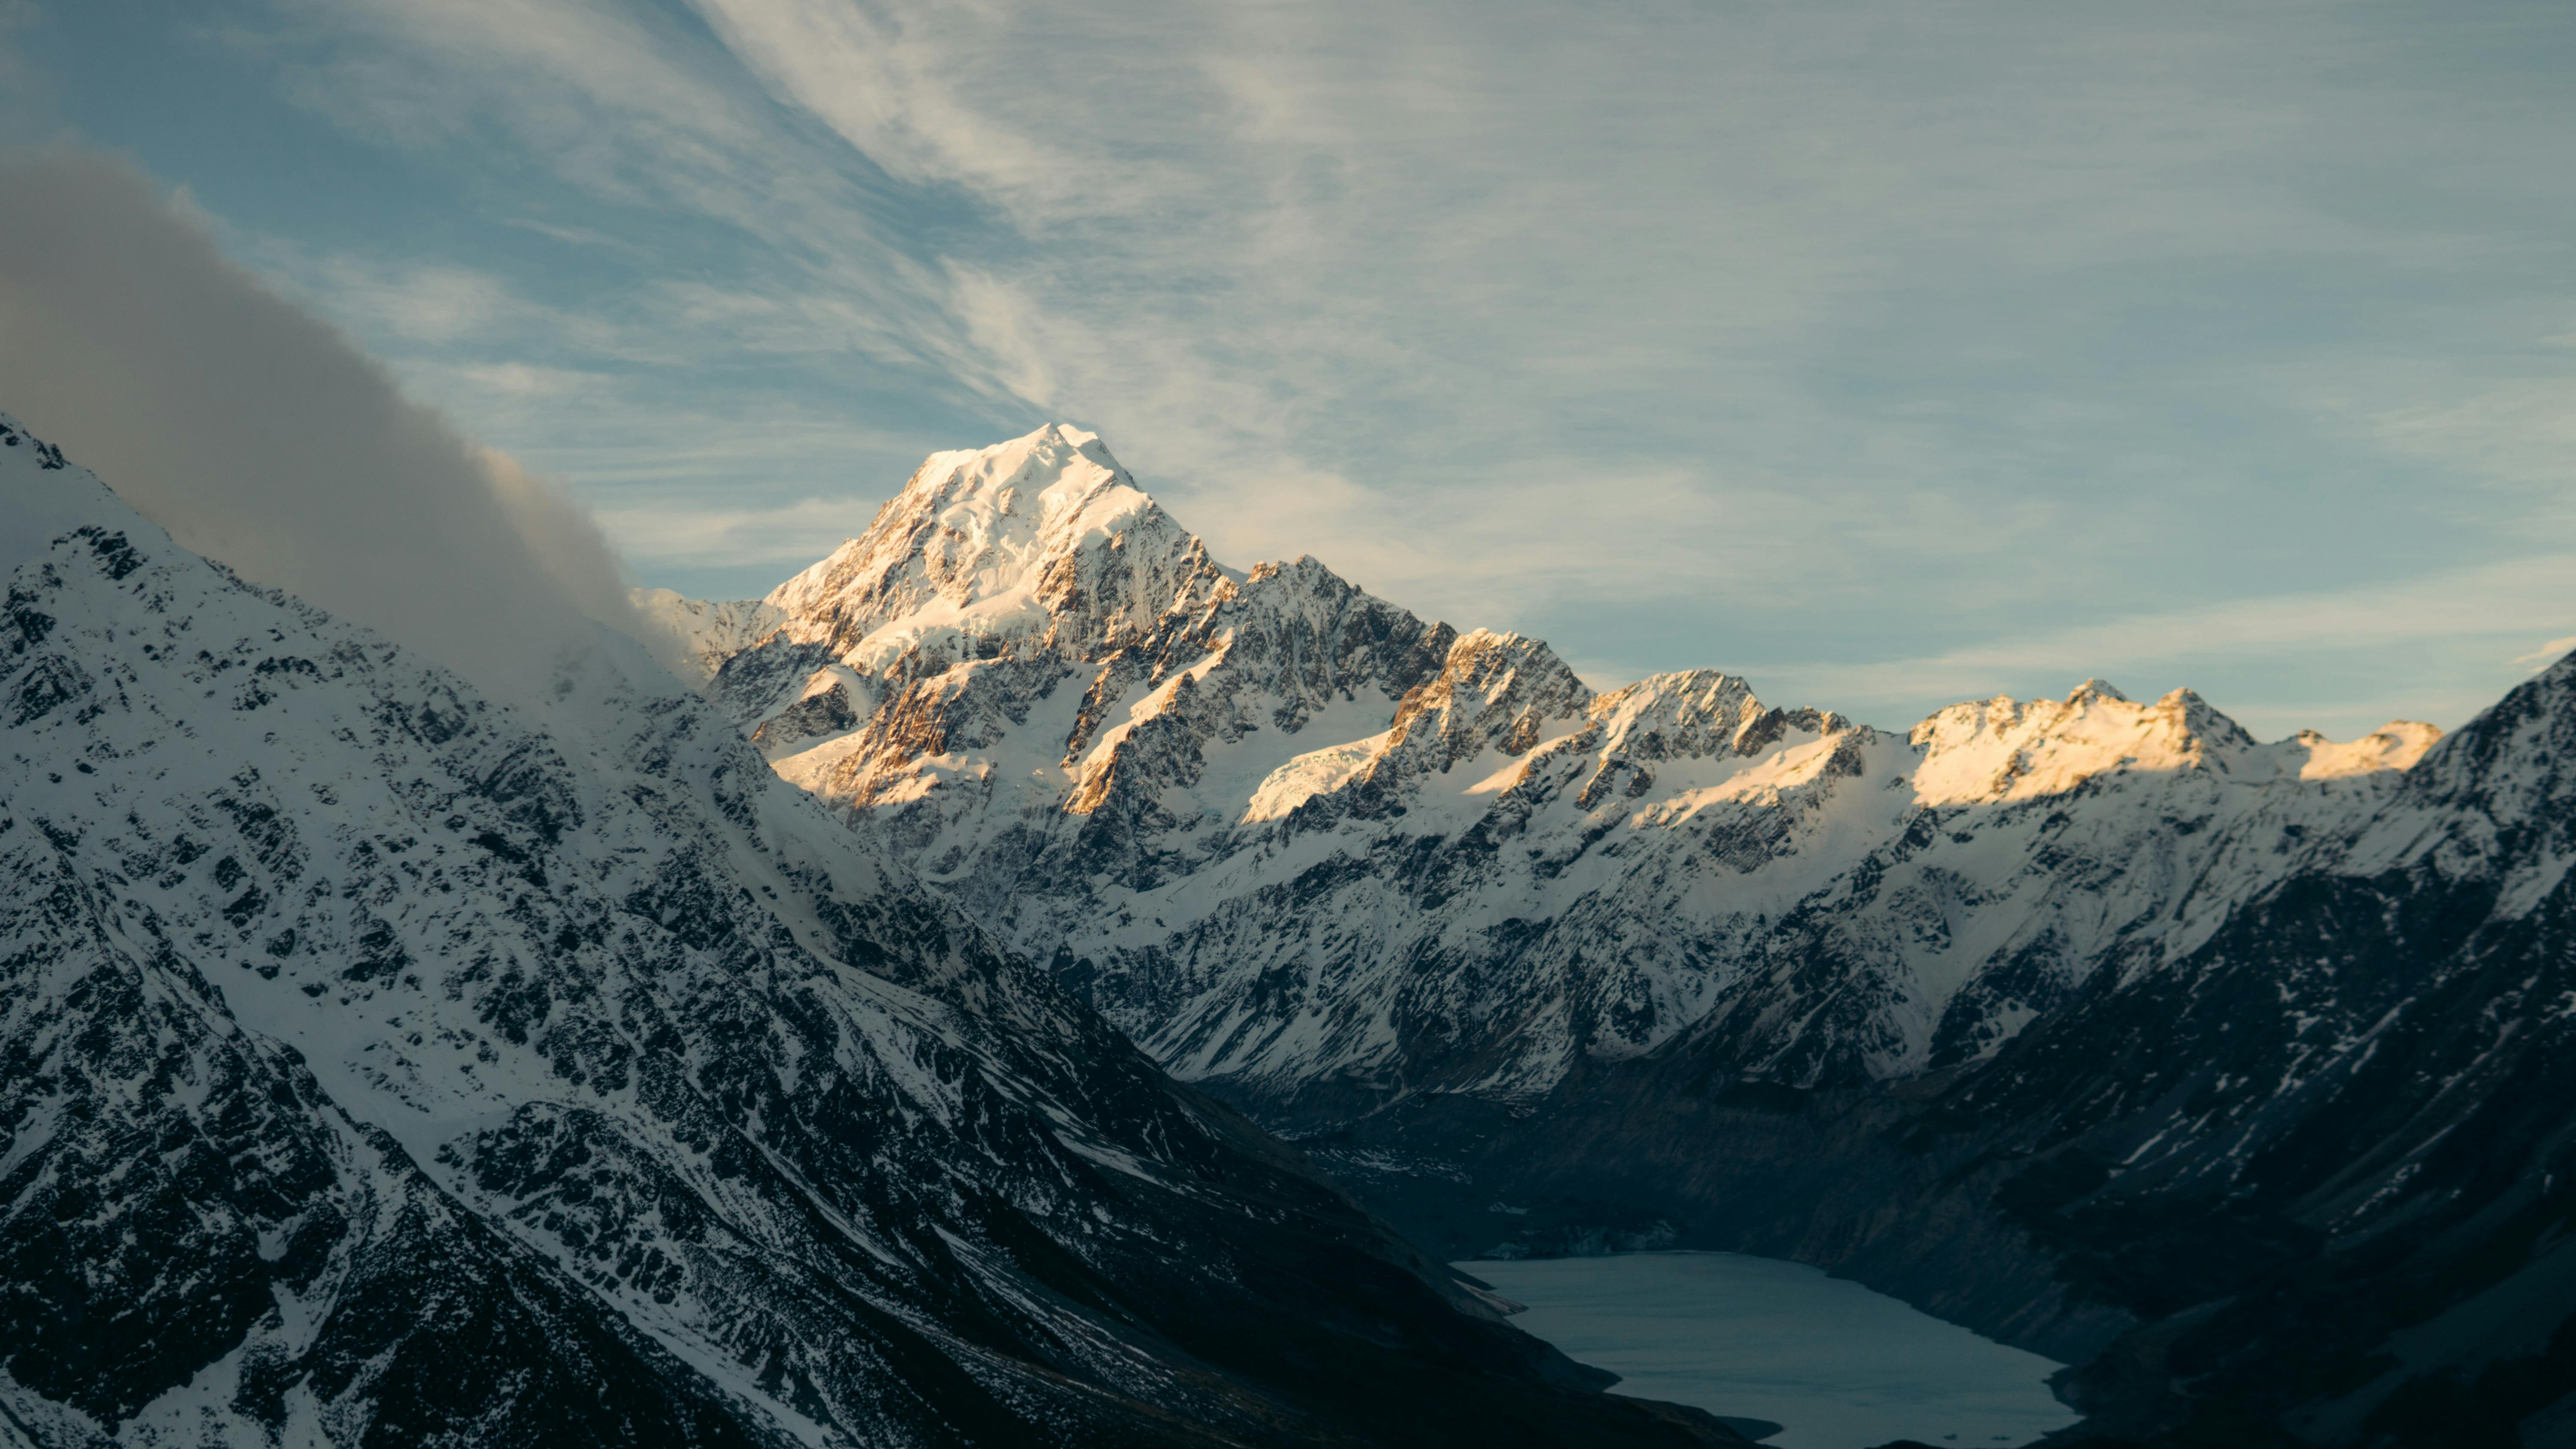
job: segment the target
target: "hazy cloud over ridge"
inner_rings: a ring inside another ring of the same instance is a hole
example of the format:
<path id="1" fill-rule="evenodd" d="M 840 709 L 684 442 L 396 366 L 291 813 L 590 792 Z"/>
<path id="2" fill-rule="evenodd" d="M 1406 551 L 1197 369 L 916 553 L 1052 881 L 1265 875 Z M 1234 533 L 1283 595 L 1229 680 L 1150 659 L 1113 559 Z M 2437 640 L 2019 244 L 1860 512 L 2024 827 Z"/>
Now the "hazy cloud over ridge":
<path id="1" fill-rule="evenodd" d="M 51 148 L 0 155 L 0 405 L 66 451 L 187 547 L 428 653 L 489 687 L 513 693 L 534 681 L 557 652 L 588 637 L 584 617 L 632 629 L 619 561 L 579 507 L 505 458 L 471 443 L 436 412 L 404 397 L 390 374 L 330 326 L 281 298 L 220 254 L 205 227 L 159 196 L 130 165 L 92 153 Z"/>

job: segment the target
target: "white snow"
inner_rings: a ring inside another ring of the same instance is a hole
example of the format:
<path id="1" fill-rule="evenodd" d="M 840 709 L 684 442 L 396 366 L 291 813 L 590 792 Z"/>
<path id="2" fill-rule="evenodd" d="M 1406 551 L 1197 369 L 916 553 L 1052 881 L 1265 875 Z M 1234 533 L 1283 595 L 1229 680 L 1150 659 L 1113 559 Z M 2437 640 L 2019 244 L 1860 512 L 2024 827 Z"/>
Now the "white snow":
<path id="1" fill-rule="evenodd" d="M 1103 1009 L 1176 1072 L 1291 1080 L 1396 1068 L 1416 1034 L 1462 1032 L 1496 1046 L 1486 1088 L 1540 1090 L 1578 1053 L 1640 1052 L 1716 1012 L 1747 1024 L 1749 1067 L 1815 1033 L 1852 1033 L 1841 1050 L 1879 1075 L 1919 1071 L 1961 992 L 2011 962 L 2041 975 L 1977 1007 L 1966 1051 L 1987 1054 L 2040 1013 L 2050 979 L 2116 948 L 2136 961 L 2177 959 L 2330 826 L 2374 811 L 2438 733 L 2403 721 L 2351 743 L 2313 735 L 2263 745 L 2188 690 L 2143 705 L 2094 680 L 2059 700 L 1969 702 L 1936 713 L 1900 741 L 1826 713 L 1767 711 L 1742 678 L 1709 670 L 1665 674 L 1595 697 L 1534 640 L 1480 629 L 1455 638 L 1440 676 L 1412 690 L 1352 679 L 1321 700 L 1292 700 L 1281 626 L 1330 620 L 1354 592 L 1313 561 L 1226 571 L 1143 494 L 1091 434 L 1057 425 L 991 449 L 934 455 L 862 535 L 769 595 L 780 637 L 830 643 L 869 722 L 777 756 L 781 775 L 896 832 L 918 863 L 1037 957 L 1063 950 L 1126 974 Z M 1798 921 L 1800 952 L 1830 947 L 1885 1004 L 1858 1026 L 1782 990 L 1764 955 Z M 898 712 L 964 720 L 943 752 L 903 742 Z M 1120 800 L 1120 855 L 1086 855 L 1086 820 Z M 1405 872 L 1444 861 L 1431 898 Z"/>

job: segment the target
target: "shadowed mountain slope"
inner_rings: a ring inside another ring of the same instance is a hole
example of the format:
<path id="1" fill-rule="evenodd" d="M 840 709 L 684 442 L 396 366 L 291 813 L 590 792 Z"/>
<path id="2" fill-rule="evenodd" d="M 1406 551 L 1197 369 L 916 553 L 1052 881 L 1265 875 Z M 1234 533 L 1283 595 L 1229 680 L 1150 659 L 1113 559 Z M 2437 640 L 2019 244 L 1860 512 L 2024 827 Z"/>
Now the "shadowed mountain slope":
<path id="1" fill-rule="evenodd" d="M 1706 1415 L 1616 1398 L 1360 1210 L 1294 1153 L 1161 1072 L 1077 1002 L 772 773 L 728 725 L 621 639 L 564 660 L 543 703 L 507 708 L 405 650 L 183 551 L 52 448 L 0 419 L 0 872 L 0 1425 L 32 1444 L 1230 1445 L 1459 1443 L 1705 1445 L 1739 1442 Z"/>

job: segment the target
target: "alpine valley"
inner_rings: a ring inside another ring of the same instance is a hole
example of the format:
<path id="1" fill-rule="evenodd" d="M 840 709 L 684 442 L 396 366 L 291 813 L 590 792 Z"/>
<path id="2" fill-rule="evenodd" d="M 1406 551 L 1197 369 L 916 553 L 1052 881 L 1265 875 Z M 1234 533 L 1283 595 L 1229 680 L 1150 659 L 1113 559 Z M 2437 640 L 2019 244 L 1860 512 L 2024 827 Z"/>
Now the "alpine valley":
<path id="1" fill-rule="evenodd" d="M 1472 1304 L 1227 1119 L 1125 1061 L 952 914 L 1034 963 L 1175 1076 L 1294 1141 L 1435 1259 L 1673 1246 L 1748 1250 L 1820 1264 L 1995 1337 L 2078 1365 L 2059 1381 L 2091 1436 L 2170 1445 L 2576 1445 L 2576 659 L 2541 672 L 2453 736 L 2401 721 L 2357 741 L 2258 741 L 2188 690 L 2145 704 L 2091 681 L 2060 700 L 1966 702 L 1894 735 L 1697 670 L 1596 693 L 1535 639 L 1426 622 L 1306 560 L 1233 571 L 1147 497 L 1092 435 L 1055 425 L 1003 446 L 931 457 L 861 535 L 756 603 L 641 595 L 663 657 L 772 768 L 884 853 L 860 911 L 841 860 L 752 782 L 695 706 L 583 684 L 644 748 L 521 744 L 495 719 L 477 760 L 576 757 L 542 807 L 453 786 L 405 829 L 447 857 L 338 856 L 216 886 L 178 841 L 249 868 L 267 859 L 221 802 L 141 831 L 89 776 L 45 791 L 92 799 L 81 909 L 133 960 L 217 976 L 262 1040 L 303 1043 L 293 1092 L 327 1093 L 347 1122 L 433 1078 L 449 1096 L 393 1133 L 423 1196 L 510 1251 L 540 1254 L 678 1352 L 764 1365 L 737 1392 L 851 1403 L 804 1329 L 746 1315 L 752 1296 L 659 1233 L 683 1306 L 646 1308 L 661 1284 L 615 1274 L 595 1244 L 644 1242 L 637 1187 L 572 1198 L 556 1163 L 648 1160 L 702 1202 L 812 1200 L 845 1142 L 820 1102 L 858 1091 L 850 1013 L 918 1008 L 942 1066 L 877 1069 L 934 1100 L 868 1141 L 946 1143 L 973 1121 L 960 1081 L 1037 1114 L 951 1200 L 952 1280 L 998 1322 L 1086 1325 L 992 1354 L 1134 1399 L 1176 1404 L 1183 1379 L 1107 1367 L 1128 1321 L 1044 1274 L 1096 1286 L 1133 1201 L 1151 1197 L 1164 1275 L 1240 1192 L 1294 1203 L 1422 1303 L 1407 1331 L 1460 1333 Z M 310 963 L 369 939 L 355 909 L 406 871 L 472 868 L 508 949 L 320 981 Z M 32 634 L 11 688 L 112 750 L 138 749 L 84 720 L 123 680 L 75 685 Z M 462 1059 L 489 1045 L 550 1104 L 503 1119 L 463 1104 L 505 1069 Z M 185 652 L 166 698 L 320 683 L 213 669 Z M 750 1186 L 663 1143 L 689 1131 L 758 1148 Z M 671 761 L 632 807 L 582 793 L 628 755 Z M 757 1066 L 655 1044 L 719 1018 Z M 642 1021 L 676 972 L 727 1007 Z M 707 1115 L 674 1129 L 650 1087 L 649 1062 Z M 679 893 L 747 923 L 695 945 Z M 258 1263 L 340 1264 L 330 1251 L 248 1246 Z M 854 983 L 834 996 L 794 976 L 827 957 Z M 385 1020 L 369 1045 L 298 1022 Z M 1245 1410 L 1237 1368 L 1190 1388 Z M 281 1288 L 270 1343 L 312 1316 Z M 1061 1225 L 1115 1195 L 1103 1235 Z M 548 907 L 536 867 L 590 904 Z M 756 1231 L 696 1206 L 708 1237 Z M 541 968 L 557 932 L 582 964 Z"/>
<path id="2" fill-rule="evenodd" d="M 186 552 L 53 446 L 0 418 L 0 722 L 0 1406 L 0 1443 L 42 1446 L 1352 1445 L 1713 1446 L 1745 1442 L 1706 1413 L 1599 1394 L 1606 1380 L 1507 1325 L 1500 1302 L 1417 1252 L 1292 1150 L 1168 1075 L 876 843 L 776 776 L 711 707 L 622 637 L 568 655 L 535 700 L 503 703 L 401 647 Z"/>

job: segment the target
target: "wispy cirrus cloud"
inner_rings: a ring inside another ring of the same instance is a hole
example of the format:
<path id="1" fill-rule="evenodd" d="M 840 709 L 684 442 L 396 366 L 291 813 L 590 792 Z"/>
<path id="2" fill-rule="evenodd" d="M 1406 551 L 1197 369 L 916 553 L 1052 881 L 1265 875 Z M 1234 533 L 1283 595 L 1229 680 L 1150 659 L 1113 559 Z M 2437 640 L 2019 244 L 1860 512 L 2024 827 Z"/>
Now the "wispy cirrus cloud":
<path id="1" fill-rule="evenodd" d="M 2451 17 L 2351 5 L 1652 7 L 1586 13 L 1463 3 L 1031 6 L 1014 0 L 221 0 L 199 27 L 332 134 L 375 149 L 471 221 L 428 243 L 311 244 L 276 266 L 464 415 L 599 498 L 664 581 L 741 594 L 830 545 L 929 448 L 992 440 L 1058 414 L 1097 428 L 1175 512 L 1235 561 L 1308 552 L 1422 610 L 1542 632 L 1607 676 L 1702 661 L 1873 690 L 1931 678 L 1869 661 L 1928 661 L 2033 688 L 2053 644 L 2134 651 L 2140 618 L 2227 626 L 2232 603 L 2448 587 L 2576 547 L 2552 470 L 2566 389 L 2576 187 L 2550 153 L 2576 112 L 2545 58 L 2576 51 L 2576 18 L 2484 0 Z M 2213 669 L 2263 654 L 2266 687 L 2357 698 L 2344 646 L 2256 631 L 2211 639 Z M 213 207 L 247 234 L 281 229 L 208 183 Z M 2493 640 L 2463 632 L 2444 648 L 2497 665 Z M 2402 653 L 2433 638 L 2390 623 L 2375 636 Z"/>

